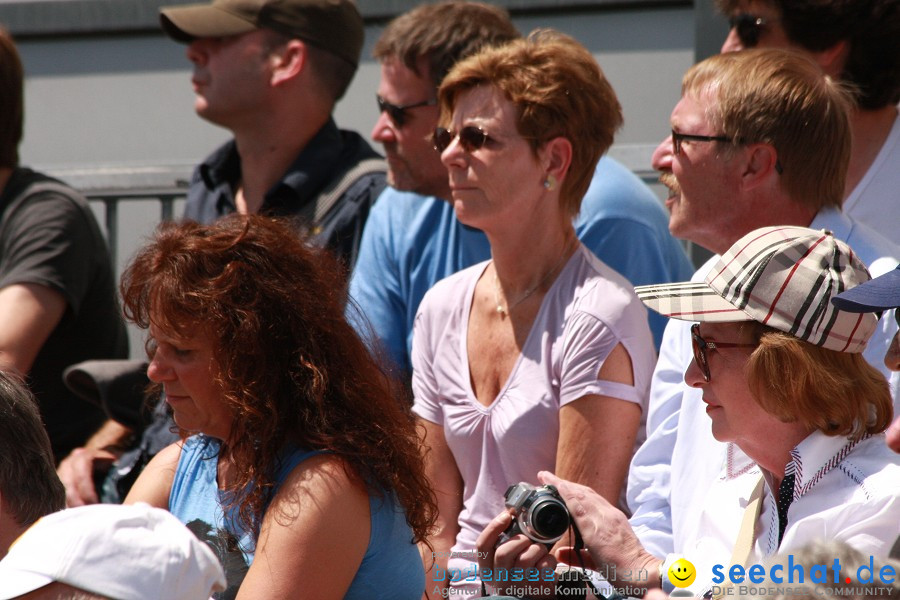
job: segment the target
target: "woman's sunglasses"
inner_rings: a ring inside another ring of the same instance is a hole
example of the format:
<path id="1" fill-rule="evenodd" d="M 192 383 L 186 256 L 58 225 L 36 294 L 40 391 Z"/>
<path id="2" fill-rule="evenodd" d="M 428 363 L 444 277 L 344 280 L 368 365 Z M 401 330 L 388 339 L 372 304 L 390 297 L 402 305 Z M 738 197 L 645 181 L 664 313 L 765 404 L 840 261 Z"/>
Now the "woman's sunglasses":
<path id="1" fill-rule="evenodd" d="M 442 127 L 435 128 L 432 138 L 433 146 L 437 151 L 442 152 L 452 143 L 453 139 L 458 136 L 461 147 L 468 153 L 470 153 L 483 147 L 490 137 L 486 132 L 475 126 L 470 125 L 464 127 L 457 133 Z"/>
<path id="2" fill-rule="evenodd" d="M 756 46 L 759 42 L 762 31 L 773 20 L 746 13 L 742 13 L 730 17 L 729 22 L 731 28 L 736 30 L 738 37 L 745 48 L 751 48 Z"/>
<path id="3" fill-rule="evenodd" d="M 707 354 L 707 350 L 712 350 L 728 348 L 746 348 L 759 346 L 757 344 L 713 342 L 708 341 L 701 337 L 699 331 L 699 324 L 695 323 L 691 326 L 692 348 L 695 362 L 700 369 L 704 379 L 707 383 L 711 381 L 711 376 Z"/>

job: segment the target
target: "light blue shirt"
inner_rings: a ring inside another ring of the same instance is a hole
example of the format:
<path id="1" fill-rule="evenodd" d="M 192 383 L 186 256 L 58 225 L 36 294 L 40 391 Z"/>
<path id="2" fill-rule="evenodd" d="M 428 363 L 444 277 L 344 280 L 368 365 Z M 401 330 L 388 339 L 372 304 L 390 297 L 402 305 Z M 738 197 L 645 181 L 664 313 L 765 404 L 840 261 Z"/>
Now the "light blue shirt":
<path id="1" fill-rule="evenodd" d="M 371 342 L 374 338 L 390 360 L 408 374 L 411 370 L 410 358 L 414 317 L 425 292 L 441 279 L 491 257 L 489 242 L 483 233 L 460 224 L 449 201 L 388 188 L 381 195 L 370 213 L 363 235 L 357 263 L 351 278 L 348 317 L 363 337 Z M 577 235 L 589 250 L 635 285 L 687 280 L 694 270 L 681 245 L 668 231 L 668 215 L 651 190 L 633 173 L 611 158 L 603 157 L 599 162 L 575 223 Z M 662 337 L 666 319 L 652 312 L 648 320 L 657 348 Z"/>

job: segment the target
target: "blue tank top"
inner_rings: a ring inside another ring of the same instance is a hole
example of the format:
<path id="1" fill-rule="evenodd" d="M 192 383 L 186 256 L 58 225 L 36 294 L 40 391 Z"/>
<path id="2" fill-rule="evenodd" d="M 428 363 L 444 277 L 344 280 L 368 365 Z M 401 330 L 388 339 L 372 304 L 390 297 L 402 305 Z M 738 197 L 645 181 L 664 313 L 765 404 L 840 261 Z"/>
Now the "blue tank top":
<path id="1" fill-rule="evenodd" d="M 217 461 L 220 445 L 219 440 L 200 434 L 188 438 L 184 444 L 176 471 L 169 499 L 169 510 L 216 553 L 226 573 L 227 589 L 214 595 L 215 600 L 233 600 L 254 557 L 255 543 L 253 533 L 245 530 L 240 524 L 235 510 L 226 516 L 222 507 L 227 504 L 227 495 L 217 486 Z M 370 495 L 370 513 L 371 529 L 369 543 L 361 564 L 346 595 L 345 600 L 383 599 L 419 600 L 424 592 L 425 578 L 421 559 L 403 510 L 392 494 L 385 494 L 383 498 Z M 276 489 L 297 465 L 320 452 L 296 450 L 283 455 L 275 474 Z"/>

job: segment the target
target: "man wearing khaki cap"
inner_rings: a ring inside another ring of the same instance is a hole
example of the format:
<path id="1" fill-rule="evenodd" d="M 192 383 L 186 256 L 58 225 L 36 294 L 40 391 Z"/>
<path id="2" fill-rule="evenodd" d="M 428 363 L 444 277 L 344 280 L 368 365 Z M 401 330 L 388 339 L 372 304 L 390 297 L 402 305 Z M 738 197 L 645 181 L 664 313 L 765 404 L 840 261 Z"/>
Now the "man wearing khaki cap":
<path id="1" fill-rule="evenodd" d="M 385 186 L 384 161 L 358 133 L 339 129 L 331 116 L 334 105 L 344 94 L 356 71 L 364 39 L 363 21 L 352 0 L 216 0 L 209 4 L 193 4 L 162 8 L 160 25 L 172 39 L 188 44 L 187 57 L 195 65 L 191 80 L 196 94 L 195 109 L 200 117 L 232 131 L 234 138 L 216 150 L 197 167 L 191 181 L 184 218 L 207 224 L 229 213 L 259 213 L 295 219 L 300 235 L 308 235 L 313 244 L 330 248 L 352 269 L 369 209 Z M 138 472 L 145 459 L 175 440 L 168 432 L 165 410 L 158 410 L 153 427 L 144 434 L 138 449 L 126 444 L 131 432 L 112 420 L 103 427 L 104 443 L 77 449 L 61 463 L 59 473 L 65 485 L 70 507 L 99 501 L 93 481 L 119 457 L 112 471 L 114 478 L 104 499 L 108 501 L 123 497 L 129 483 L 115 483 Z M 118 456 L 124 444 L 131 451 L 123 458 Z"/>
<path id="2" fill-rule="evenodd" d="M 184 217 L 206 223 L 233 211 L 297 217 L 302 231 L 311 235 L 314 243 L 332 248 L 351 267 L 369 208 L 384 186 L 384 167 L 376 152 L 355 132 L 338 130 L 331 116 L 334 105 L 344 94 L 356 70 L 364 38 L 362 18 L 351 0 L 216 0 L 209 4 L 195 4 L 162 8 L 160 21 L 165 32 L 176 41 L 188 44 L 187 56 L 194 66 L 192 82 L 196 95 L 195 110 L 200 117 L 232 131 L 235 137 L 201 163 L 193 176 Z"/>

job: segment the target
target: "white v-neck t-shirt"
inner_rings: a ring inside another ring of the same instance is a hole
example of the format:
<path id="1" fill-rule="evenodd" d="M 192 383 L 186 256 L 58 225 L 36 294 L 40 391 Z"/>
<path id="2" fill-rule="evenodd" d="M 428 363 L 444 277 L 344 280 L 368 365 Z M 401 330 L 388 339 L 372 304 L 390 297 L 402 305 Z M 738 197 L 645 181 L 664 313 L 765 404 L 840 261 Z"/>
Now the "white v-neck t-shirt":
<path id="1" fill-rule="evenodd" d="M 594 393 L 636 403 L 645 410 L 656 356 L 645 310 L 629 282 L 580 244 L 544 297 L 521 354 L 499 394 L 488 407 L 479 402 L 472 391 L 467 354 L 467 327 L 475 286 L 489 262 L 480 263 L 438 282 L 424 297 L 415 320 L 412 352 L 414 411 L 419 417 L 441 426 L 463 480 L 463 508 L 459 516 L 460 531 L 452 551 L 474 557 L 475 540 L 489 521 L 504 509 L 504 494 L 508 486 L 524 480 L 536 485 L 538 470 L 555 470 L 560 406 Z M 635 386 L 598 380 L 599 371 L 607 355 L 620 342 L 629 353 L 633 367 Z M 617 434 L 616 423 L 599 422 L 611 438 Z M 471 561 L 450 559 L 449 567 L 465 568 Z M 603 446 L 596 448 L 596 461 L 604 460 Z"/>

